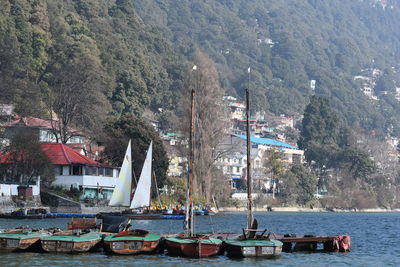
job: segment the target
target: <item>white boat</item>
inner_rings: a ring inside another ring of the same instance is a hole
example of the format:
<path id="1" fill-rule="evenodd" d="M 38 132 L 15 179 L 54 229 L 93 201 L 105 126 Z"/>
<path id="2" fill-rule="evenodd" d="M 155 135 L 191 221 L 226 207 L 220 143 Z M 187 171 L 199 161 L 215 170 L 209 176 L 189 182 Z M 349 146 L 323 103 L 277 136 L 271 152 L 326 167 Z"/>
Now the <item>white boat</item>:
<path id="1" fill-rule="evenodd" d="M 114 189 L 112 196 L 109 203 L 110 206 L 125 207 L 129 207 L 131 199 L 131 191 L 132 185 L 131 187 L 132 179 L 132 168 L 131 145 L 131 141 L 129 141 L 122 166 L 120 170 L 119 176 L 117 184 Z"/>
<path id="2" fill-rule="evenodd" d="M 118 182 L 114 190 L 113 194 L 109 203 L 110 206 L 128 207 L 131 209 L 137 209 L 151 206 L 150 205 L 151 184 L 152 162 L 152 141 L 150 144 L 139 180 L 133 198 L 131 202 L 132 178 L 132 168 L 131 145 L 131 141 L 129 141 L 128 147 L 125 156 L 119 175 Z"/>
<path id="3" fill-rule="evenodd" d="M 151 185 L 152 163 L 152 141 L 147 152 L 146 158 L 144 163 L 134 196 L 130 205 L 130 208 L 133 209 L 148 207 L 150 206 Z"/>

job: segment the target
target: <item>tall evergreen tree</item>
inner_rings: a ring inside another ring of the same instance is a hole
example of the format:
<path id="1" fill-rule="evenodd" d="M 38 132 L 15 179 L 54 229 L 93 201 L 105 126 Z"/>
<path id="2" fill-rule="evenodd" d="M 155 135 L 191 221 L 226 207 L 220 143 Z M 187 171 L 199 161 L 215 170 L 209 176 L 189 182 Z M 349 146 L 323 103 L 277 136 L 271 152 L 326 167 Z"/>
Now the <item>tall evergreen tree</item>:
<path id="1" fill-rule="evenodd" d="M 306 108 L 302 124 L 301 136 L 298 142 L 299 147 L 305 150 L 305 157 L 308 162 L 314 161 L 318 163 L 321 167 L 327 164 L 331 154 L 338 148 L 339 135 L 340 131 L 338 118 L 334 111 L 331 108 L 328 99 L 320 96 L 313 95 L 310 99 L 310 103 Z"/>

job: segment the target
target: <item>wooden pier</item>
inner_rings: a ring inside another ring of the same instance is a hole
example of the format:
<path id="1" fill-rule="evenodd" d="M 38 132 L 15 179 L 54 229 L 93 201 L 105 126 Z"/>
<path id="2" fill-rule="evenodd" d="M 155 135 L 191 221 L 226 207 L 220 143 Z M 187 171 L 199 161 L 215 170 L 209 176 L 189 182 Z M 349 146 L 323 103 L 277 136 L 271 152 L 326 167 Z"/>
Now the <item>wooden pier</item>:
<path id="1" fill-rule="evenodd" d="M 272 234 L 273 238 L 283 242 L 283 246 L 282 250 L 285 252 L 295 252 L 299 251 L 316 252 L 349 252 L 351 245 L 350 236 L 325 236 L 303 235 L 288 235 L 290 234 L 282 235 L 276 235 Z"/>

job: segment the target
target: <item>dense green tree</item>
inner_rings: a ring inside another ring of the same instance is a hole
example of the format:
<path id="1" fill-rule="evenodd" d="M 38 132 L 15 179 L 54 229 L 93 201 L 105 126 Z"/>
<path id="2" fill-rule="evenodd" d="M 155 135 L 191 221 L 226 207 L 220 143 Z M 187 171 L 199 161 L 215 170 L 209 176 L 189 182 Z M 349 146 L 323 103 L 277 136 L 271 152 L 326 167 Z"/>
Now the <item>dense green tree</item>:
<path id="1" fill-rule="evenodd" d="M 13 136 L 10 140 L 10 144 L 4 148 L 2 156 L 6 159 L 5 161 L 11 164 L 2 164 L 0 171 L 0 175 L 4 179 L 8 179 L 8 181 L 29 185 L 30 182 L 35 182 L 39 176 L 44 185 L 49 185 L 55 180 L 54 167 L 50 160 L 42 150 L 37 138 L 32 132 L 25 129 L 19 129 L 14 132 Z"/>
<path id="2" fill-rule="evenodd" d="M 314 199 L 314 195 L 316 191 L 317 182 L 317 178 L 314 173 L 313 173 L 308 169 L 301 165 L 294 165 L 290 170 L 295 176 L 297 180 L 297 191 L 298 189 L 297 203 L 304 205 L 305 204 Z"/>
<path id="3" fill-rule="evenodd" d="M 298 142 L 299 147 L 305 150 L 305 156 L 308 162 L 315 161 L 321 166 L 327 164 L 330 157 L 329 155 L 336 150 L 339 139 L 339 121 L 337 116 L 331 108 L 328 100 L 323 97 L 314 95 L 310 99 L 310 104 L 306 107 L 302 123 L 301 136 Z"/>
<path id="4" fill-rule="evenodd" d="M 351 147 L 343 149 L 335 155 L 337 161 L 333 165 L 339 166 L 339 167 L 348 169 L 351 174 L 355 179 L 359 178 L 365 180 L 372 174 L 376 171 L 376 165 L 367 153 L 357 148 Z"/>

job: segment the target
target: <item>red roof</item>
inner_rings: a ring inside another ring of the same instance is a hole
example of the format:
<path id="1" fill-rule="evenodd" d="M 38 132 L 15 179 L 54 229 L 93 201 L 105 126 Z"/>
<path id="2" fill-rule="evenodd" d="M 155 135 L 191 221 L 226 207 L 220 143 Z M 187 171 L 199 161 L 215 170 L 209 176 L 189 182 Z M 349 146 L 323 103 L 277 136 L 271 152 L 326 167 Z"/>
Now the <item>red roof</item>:
<path id="1" fill-rule="evenodd" d="M 51 121 L 49 120 L 45 120 L 37 118 L 31 117 L 22 117 L 18 119 L 1 125 L 1 126 L 6 127 L 21 125 L 23 125 L 29 127 L 39 127 L 52 129 Z"/>
<path id="2" fill-rule="evenodd" d="M 11 155 L 8 153 L 4 153 L 0 152 L 0 164 L 5 164 L 12 163 L 13 161 Z"/>
<path id="3" fill-rule="evenodd" d="M 95 161 L 77 152 L 71 148 L 64 144 L 58 143 L 41 143 L 42 150 L 49 158 L 54 165 L 65 165 L 78 164 L 96 166 L 103 166 L 102 164 Z"/>
<path id="4" fill-rule="evenodd" d="M 89 166 L 93 166 L 115 168 L 119 167 L 113 167 L 109 165 L 98 162 L 92 159 L 81 154 L 64 144 L 58 143 L 40 143 L 42 150 L 47 156 L 50 160 L 52 164 L 57 165 L 69 165 L 76 164 Z M 12 157 L 9 153 L 0 153 L 0 164 L 13 163 L 14 159 Z"/>
<path id="5" fill-rule="evenodd" d="M 59 122 L 55 120 L 44 120 L 39 118 L 29 117 L 20 117 L 19 119 L 6 123 L 0 125 L 2 127 L 7 127 L 20 126 L 22 125 L 26 127 L 36 127 L 40 128 L 53 129 L 53 128 L 58 129 L 59 127 Z M 73 128 L 69 127 L 68 126 L 69 131 L 75 133 L 73 134 L 82 135 L 79 131 Z"/>

